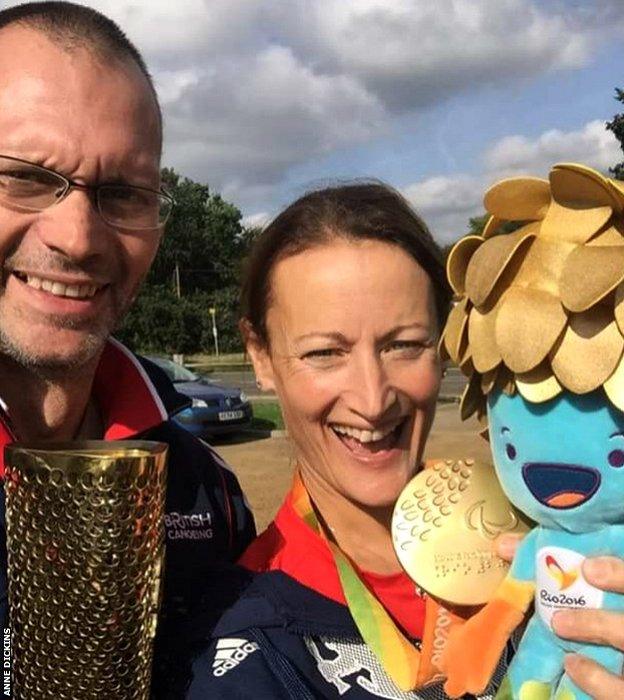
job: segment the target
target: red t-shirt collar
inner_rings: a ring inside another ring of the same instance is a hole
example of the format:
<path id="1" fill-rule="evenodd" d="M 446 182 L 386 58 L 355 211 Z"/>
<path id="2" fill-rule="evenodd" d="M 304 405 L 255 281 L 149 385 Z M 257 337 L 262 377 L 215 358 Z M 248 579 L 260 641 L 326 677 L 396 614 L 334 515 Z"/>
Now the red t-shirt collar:
<path id="1" fill-rule="evenodd" d="M 241 565 L 253 571 L 260 572 L 278 570 L 287 574 L 303 585 L 341 604 L 346 602 L 333 556 L 326 542 L 298 516 L 288 495 L 273 522 L 248 548 L 239 561 Z M 425 600 L 416 594 L 416 586 L 404 572 L 386 575 L 357 570 L 362 580 L 400 625 L 415 639 L 422 638 L 425 614 Z"/>

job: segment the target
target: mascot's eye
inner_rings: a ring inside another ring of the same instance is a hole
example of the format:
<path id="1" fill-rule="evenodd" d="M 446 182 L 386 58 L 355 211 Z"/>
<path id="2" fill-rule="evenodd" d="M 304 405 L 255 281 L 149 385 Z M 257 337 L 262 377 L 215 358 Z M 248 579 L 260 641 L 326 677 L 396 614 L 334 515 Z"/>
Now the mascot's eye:
<path id="1" fill-rule="evenodd" d="M 514 460 L 515 459 L 517 455 L 517 451 L 514 445 L 510 443 L 507 443 L 505 447 L 506 452 L 507 456 L 510 460 Z M 624 452 L 622 455 L 623 459 L 624 457 Z"/>
<path id="2" fill-rule="evenodd" d="M 608 456 L 608 461 L 611 466 L 616 467 L 620 467 L 624 466 L 624 450 L 619 449 L 615 449 L 610 452 Z"/>

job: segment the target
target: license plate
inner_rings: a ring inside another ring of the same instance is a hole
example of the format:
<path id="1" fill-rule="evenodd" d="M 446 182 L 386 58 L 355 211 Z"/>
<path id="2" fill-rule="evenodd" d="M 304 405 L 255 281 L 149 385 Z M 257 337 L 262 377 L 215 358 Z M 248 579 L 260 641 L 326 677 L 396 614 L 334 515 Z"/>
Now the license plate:
<path id="1" fill-rule="evenodd" d="M 239 419 L 243 418 L 244 413 L 241 409 L 237 411 L 229 411 L 221 412 L 217 415 L 220 421 L 227 421 Z"/>

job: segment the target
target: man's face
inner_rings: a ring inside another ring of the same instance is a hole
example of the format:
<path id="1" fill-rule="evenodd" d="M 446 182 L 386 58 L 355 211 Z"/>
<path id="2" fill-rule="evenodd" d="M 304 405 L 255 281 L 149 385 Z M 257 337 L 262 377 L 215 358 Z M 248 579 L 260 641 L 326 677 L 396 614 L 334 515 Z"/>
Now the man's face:
<path id="1" fill-rule="evenodd" d="M 43 369 L 80 365 L 94 358 L 129 306 L 156 253 L 161 231 L 135 231 L 113 228 L 100 218 L 90 193 L 75 189 L 61 202 L 39 213 L 17 211 L 0 202 L 0 352 L 26 365 Z M 54 170 L 81 184 L 120 183 L 159 188 L 160 131 L 155 103 L 146 80 L 133 63 L 100 60 L 79 47 L 68 52 L 57 48 L 44 34 L 15 26 L 0 31 L 0 155 L 23 159 Z"/>

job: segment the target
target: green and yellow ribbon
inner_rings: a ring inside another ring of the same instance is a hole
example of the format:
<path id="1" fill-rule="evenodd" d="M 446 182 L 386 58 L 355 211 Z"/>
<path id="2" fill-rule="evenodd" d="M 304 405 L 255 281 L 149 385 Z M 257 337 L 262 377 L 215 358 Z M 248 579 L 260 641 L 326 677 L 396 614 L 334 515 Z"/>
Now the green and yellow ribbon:
<path id="1" fill-rule="evenodd" d="M 325 535 L 313 508 L 307 491 L 299 475 L 296 475 L 291 493 L 293 508 L 306 524 L 327 541 L 335 561 L 347 606 L 364 641 L 373 652 L 388 675 L 401 690 L 405 692 L 419 688 L 419 672 L 421 664 L 421 654 L 400 630 L 382 605 L 368 588 L 363 583 L 350 560 L 338 546 Z"/>

